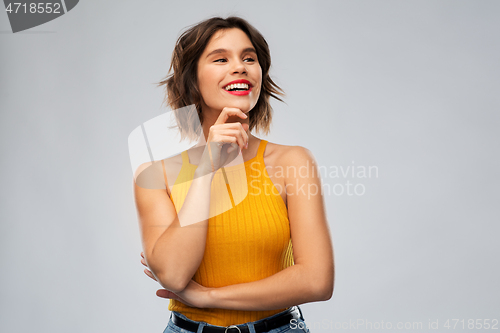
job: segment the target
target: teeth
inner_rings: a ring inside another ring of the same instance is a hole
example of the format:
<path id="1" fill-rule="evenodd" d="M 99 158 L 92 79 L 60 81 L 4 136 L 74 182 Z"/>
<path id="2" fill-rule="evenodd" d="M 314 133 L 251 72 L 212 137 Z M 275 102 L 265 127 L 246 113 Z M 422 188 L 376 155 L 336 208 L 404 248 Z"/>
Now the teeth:
<path id="1" fill-rule="evenodd" d="M 233 84 L 229 85 L 224 88 L 226 90 L 230 90 L 236 88 L 244 89 L 248 90 L 249 89 L 249 85 L 245 83 L 236 83 L 238 84 Z"/>

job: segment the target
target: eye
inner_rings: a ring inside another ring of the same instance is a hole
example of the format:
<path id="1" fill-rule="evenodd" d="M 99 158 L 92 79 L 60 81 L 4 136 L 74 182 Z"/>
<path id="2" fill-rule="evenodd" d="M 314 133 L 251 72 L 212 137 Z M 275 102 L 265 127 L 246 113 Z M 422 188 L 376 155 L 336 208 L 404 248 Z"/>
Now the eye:
<path id="1" fill-rule="evenodd" d="M 220 59 L 218 59 L 213 62 L 219 62 L 226 61 L 226 59 L 222 58 Z"/>
<path id="2" fill-rule="evenodd" d="M 245 60 L 249 60 L 249 61 L 253 62 L 256 60 L 250 57 L 245 59 Z"/>

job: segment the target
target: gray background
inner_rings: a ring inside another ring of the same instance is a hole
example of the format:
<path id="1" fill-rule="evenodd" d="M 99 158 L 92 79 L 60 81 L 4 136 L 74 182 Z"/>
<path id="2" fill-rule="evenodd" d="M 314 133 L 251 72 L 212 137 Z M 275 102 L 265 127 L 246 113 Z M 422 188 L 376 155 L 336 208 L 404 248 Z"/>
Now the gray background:
<path id="1" fill-rule="evenodd" d="M 313 2 L 147 1 L 81 1 L 72 11 L 55 20 L 22 33 L 11 34 L 6 12 L 0 13 L 0 135 L 1 139 L 0 276 L 0 332 L 162 332 L 169 320 L 168 301 L 154 295 L 159 286 L 144 274 L 140 259 L 141 243 L 132 190 L 132 178 L 127 145 L 128 134 L 142 123 L 167 111 L 161 107 L 162 90 L 153 85 L 166 75 L 174 42 L 185 27 L 214 15 L 240 14 L 260 30 L 270 44 L 273 64 L 271 74 L 287 93 L 286 104 L 276 102 L 272 135 L 263 138 L 282 144 L 307 146 L 320 164 L 329 167 L 378 166 L 378 178 L 324 177 L 324 184 L 364 184 L 365 195 L 325 195 L 336 260 L 336 292 L 330 301 L 301 305 L 312 332 L 334 331 L 317 325 L 346 325 L 359 319 L 374 323 L 422 322 L 424 327 L 438 319 L 441 331 L 446 319 L 488 319 L 500 319 L 498 222 L 499 154 L 500 1 L 331 1 Z M 362 325 L 356 331 L 375 331 Z"/>

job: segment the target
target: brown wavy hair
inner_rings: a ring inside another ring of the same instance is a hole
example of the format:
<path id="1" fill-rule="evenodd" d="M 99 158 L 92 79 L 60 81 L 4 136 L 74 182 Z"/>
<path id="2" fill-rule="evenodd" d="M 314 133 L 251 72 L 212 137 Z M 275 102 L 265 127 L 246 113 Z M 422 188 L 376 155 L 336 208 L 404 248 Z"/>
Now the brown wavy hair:
<path id="1" fill-rule="evenodd" d="M 270 50 L 267 42 L 260 32 L 244 19 L 234 16 L 225 18 L 213 17 L 191 26 L 178 38 L 174 49 L 168 74 L 157 86 L 165 86 L 165 96 L 164 101 L 174 112 L 181 138 L 196 139 L 201 133 L 201 127 L 193 124 L 203 124 L 203 116 L 201 106 L 202 97 L 198 87 L 197 73 L 198 61 L 205 49 L 210 39 L 217 31 L 232 28 L 237 28 L 243 31 L 249 38 L 257 52 L 257 58 L 262 70 L 262 86 L 259 98 L 255 106 L 249 113 L 249 131 L 255 128 L 257 132 L 269 133 L 272 116 L 272 108 L 269 101 L 270 96 L 284 103 L 277 95 L 284 96 L 284 91 L 269 77 L 269 71 L 271 64 Z M 200 121 L 193 121 L 197 115 Z M 186 107 L 182 112 L 178 109 Z"/>

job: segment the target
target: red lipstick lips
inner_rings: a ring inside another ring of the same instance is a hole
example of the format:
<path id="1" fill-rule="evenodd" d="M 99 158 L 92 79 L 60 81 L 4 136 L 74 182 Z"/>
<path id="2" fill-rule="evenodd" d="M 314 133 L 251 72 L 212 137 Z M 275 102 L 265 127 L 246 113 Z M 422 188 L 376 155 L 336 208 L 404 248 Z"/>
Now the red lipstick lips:
<path id="1" fill-rule="evenodd" d="M 243 95 L 247 95 L 251 92 L 252 88 L 252 87 L 251 83 L 247 80 L 243 79 L 238 79 L 240 80 L 236 80 L 232 81 L 226 85 L 225 85 L 223 89 L 227 92 L 233 95 L 239 96 Z M 243 83 L 248 85 L 249 89 L 247 90 L 243 90 L 229 91 L 224 88 L 233 84 L 237 84 L 238 83 Z"/>

